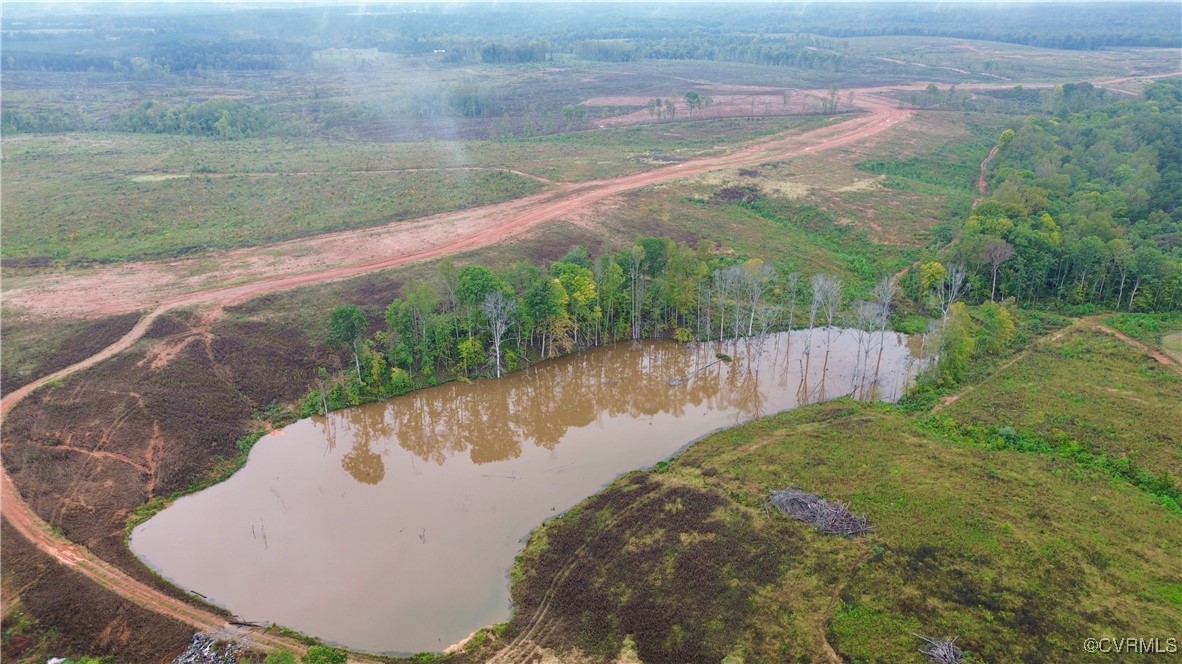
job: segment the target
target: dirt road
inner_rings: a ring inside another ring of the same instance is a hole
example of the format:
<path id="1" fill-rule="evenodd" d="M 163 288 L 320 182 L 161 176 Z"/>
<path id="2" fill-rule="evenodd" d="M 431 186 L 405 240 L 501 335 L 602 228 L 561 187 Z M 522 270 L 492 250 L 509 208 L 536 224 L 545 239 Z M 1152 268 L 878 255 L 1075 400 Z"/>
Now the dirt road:
<path id="1" fill-rule="evenodd" d="M 202 304 L 232 305 L 262 294 L 352 277 L 359 274 L 490 245 L 521 234 L 542 223 L 580 212 L 608 197 L 637 188 L 724 168 L 746 166 L 823 151 L 868 140 L 906 120 L 911 112 L 896 108 L 896 102 L 868 95 L 859 100 L 866 113 L 840 123 L 711 158 L 700 159 L 616 179 L 561 186 L 544 194 L 493 206 L 430 217 L 417 221 L 228 252 L 217 256 L 165 263 L 142 263 L 100 268 L 89 273 L 56 275 L 15 287 L 5 293 L 6 305 L 42 312 L 95 315 L 151 309 L 126 335 L 97 354 L 15 390 L 0 400 L 0 418 L 39 387 L 73 374 L 124 351 L 141 338 L 158 316 L 172 308 Z M 10 524 L 42 551 L 122 597 L 198 629 L 240 639 L 264 648 L 284 647 L 299 652 L 300 642 L 231 626 L 224 617 L 170 597 L 134 579 L 92 553 L 54 533 L 23 500 L 6 471 L 0 472 L 0 511 Z"/>
<path id="2" fill-rule="evenodd" d="M 101 267 L 90 272 L 8 279 L 18 284 L 5 292 L 5 305 L 34 312 L 79 315 L 99 315 L 149 310 L 126 335 L 97 354 L 33 382 L 0 399 L 0 418 L 36 389 L 98 363 L 131 347 L 163 312 L 191 305 L 232 305 L 260 295 L 312 284 L 329 282 L 408 263 L 487 246 L 520 235 L 545 222 L 580 213 L 604 199 L 633 189 L 726 168 L 749 166 L 865 142 L 906 121 L 912 111 L 897 108 L 897 101 L 873 95 L 886 89 L 858 90 L 858 105 L 867 112 L 846 121 L 716 157 L 705 158 L 610 180 L 561 185 L 543 194 L 501 204 L 370 229 L 344 232 L 185 260 Z M 301 653 L 302 643 L 288 638 L 234 627 L 222 616 L 191 605 L 153 589 L 56 533 L 25 503 L 5 470 L 0 469 L 0 513 L 12 526 L 39 549 L 125 599 L 199 629 L 268 649 L 282 647 Z"/>
<path id="3" fill-rule="evenodd" d="M 523 234 L 545 222 L 583 213 L 596 203 L 626 191 L 721 169 L 747 166 L 819 152 L 868 140 L 906 120 L 912 111 L 896 108 L 896 101 L 865 94 L 857 102 L 867 112 L 840 123 L 714 157 L 698 159 L 609 180 L 561 184 L 544 193 L 504 203 L 371 228 L 343 232 L 177 260 L 129 263 L 61 274 L 7 277 L 4 298 L 7 306 L 35 314 L 87 316 L 106 315 L 211 302 L 234 304 L 264 293 L 352 277 L 364 273 L 495 244 Z"/>

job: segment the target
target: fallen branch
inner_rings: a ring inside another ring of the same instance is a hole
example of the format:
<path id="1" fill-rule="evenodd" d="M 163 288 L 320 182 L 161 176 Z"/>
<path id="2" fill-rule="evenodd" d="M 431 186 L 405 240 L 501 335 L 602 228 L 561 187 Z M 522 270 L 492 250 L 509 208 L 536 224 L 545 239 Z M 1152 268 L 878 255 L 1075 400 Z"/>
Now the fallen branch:
<path id="1" fill-rule="evenodd" d="M 716 360 L 682 377 L 669 380 L 668 383 L 671 387 L 683 384 L 687 382 L 697 375 L 718 364 L 724 362 L 730 363 L 732 359 L 729 355 L 723 354 L 716 354 Z"/>
<path id="2" fill-rule="evenodd" d="M 937 639 L 913 633 L 914 636 L 924 641 L 928 644 L 920 648 L 919 652 L 925 655 L 935 664 L 960 664 L 964 656 L 963 651 L 955 645 L 956 636 L 949 639 Z"/>

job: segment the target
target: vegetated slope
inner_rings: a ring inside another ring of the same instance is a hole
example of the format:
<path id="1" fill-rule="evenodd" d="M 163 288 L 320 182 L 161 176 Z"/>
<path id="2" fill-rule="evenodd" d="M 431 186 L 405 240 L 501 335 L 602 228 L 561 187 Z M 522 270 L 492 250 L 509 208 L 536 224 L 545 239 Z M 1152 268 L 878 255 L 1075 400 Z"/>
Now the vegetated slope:
<path id="1" fill-rule="evenodd" d="M 942 411 L 963 423 L 1012 428 L 1018 431 L 1027 431 L 1052 441 L 1075 440 L 1089 450 L 1127 459 L 1155 473 L 1169 472 L 1174 478 L 1182 478 L 1182 378 L 1168 366 L 1146 358 L 1145 354 L 1101 330 L 1074 330 L 1055 344 L 1037 345 L 1021 360 L 988 378 Z"/>
<path id="2" fill-rule="evenodd" d="M 3 360 L 0 364 L 0 390 L 7 393 L 88 357 L 113 343 L 129 331 L 140 317 L 137 312 L 102 318 L 65 321 L 27 321 L 14 323 L 8 315 L 3 322 Z"/>
<path id="3" fill-rule="evenodd" d="M 945 437 L 926 415 L 906 415 L 897 408 L 842 401 L 798 410 L 709 436 L 664 468 L 632 474 L 535 532 L 514 570 L 515 615 L 498 647 L 511 643 L 513 653 L 575 647 L 604 662 L 615 657 L 630 634 L 644 662 L 715 662 L 736 654 L 748 662 L 820 661 L 922 662 L 915 633 L 949 638 L 984 661 L 1101 662 L 1105 657 L 1084 652 L 1087 636 L 1130 633 L 1166 637 L 1182 630 L 1182 563 L 1176 555 L 1176 535 L 1182 517 L 1150 493 L 1103 469 L 1060 455 L 990 449 L 964 437 Z M 810 490 L 868 516 L 875 531 L 859 538 L 824 536 L 763 507 L 771 490 L 789 486 Z M 1151 358 L 1120 358 L 1111 371 L 1131 386 L 1156 364 Z M 1044 383 L 1035 374 L 1010 386 L 1021 399 L 1054 392 L 1056 376 Z M 969 422 L 992 404 L 967 397 L 953 416 Z M 1049 353 L 1074 348 L 1080 339 L 1072 336 L 1049 345 Z M 1149 398 L 1163 386 L 1141 384 L 1132 389 Z M 1153 448 L 1130 439 L 1131 452 Z"/>

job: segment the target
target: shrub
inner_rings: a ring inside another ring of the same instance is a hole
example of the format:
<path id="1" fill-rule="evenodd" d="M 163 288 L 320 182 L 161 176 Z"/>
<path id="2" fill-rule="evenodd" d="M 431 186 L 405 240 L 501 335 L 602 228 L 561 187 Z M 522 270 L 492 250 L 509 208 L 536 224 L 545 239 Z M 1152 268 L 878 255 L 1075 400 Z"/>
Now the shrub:
<path id="1" fill-rule="evenodd" d="M 301 664 L 346 664 L 347 660 L 347 656 L 344 652 L 328 646 L 319 645 L 310 647 L 307 652 L 301 659 Z"/>

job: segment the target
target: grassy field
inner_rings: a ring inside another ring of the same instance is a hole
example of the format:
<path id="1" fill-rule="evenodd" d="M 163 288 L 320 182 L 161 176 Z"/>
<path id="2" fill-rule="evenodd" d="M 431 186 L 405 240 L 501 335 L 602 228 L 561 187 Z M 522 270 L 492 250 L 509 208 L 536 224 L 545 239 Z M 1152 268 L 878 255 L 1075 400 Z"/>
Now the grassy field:
<path id="1" fill-rule="evenodd" d="M 1150 345 L 1157 345 L 1173 351 L 1182 350 L 1177 344 L 1177 333 L 1182 331 L 1182 314 L 1175 312 L 1163 312 L 1146 314 L 1124 313 L 1114 314 L 1105 318 L 1105 324 L 1131 337 Z"/>
<path id="2" fill-rule="evenodd" d="M 825 661 L 826 643 L 847 662 L 922 662 L 917 634 L 953 638 L 977 661 L 1108 662 L 1084 651 L 1084 638 L 1136 634 L 1167 638 L 1182 631 L 1182 569 L 1176 535 L 1182 516 L 1158 503 L 1155 496 L 1112 474 L 1062 456 L 993 449 L 932 434 L 927 415 L 905 415 L 893 407 L 840 401 L 778 415 L 708 437 L 665 466 L 627 476 L 535 533 L 514 570 L 515 617 L 506 636 L 516 635 L 540 606 L 548 607 L 541 642 L 553 649 L 576 647 L 600 657 L 613 658 L 630 634 L 643 662 L 732 661 Z M 874 532 L 860 537 L 824 536 L 763 507 L 771 490 L 791 486 L 814 492 L 868 516 Z M 1087 343 L 1086 353 L 1107 368 L 1106 384 L 1117 383 L 1141 400 L 1165 399 L 1177 383 L 1144 374 L 1152 360 L 1126 356 L 1103 341 L 1082 334 L 1047 346 L 1050 354 Z M 1015 401 L 1041 401 L 1054 394 L 1059 381 L 1082 368 L 1069 362 L 1049 376 L 1032 370 L 1005 385 Z M 955 420 L 967 423 L 990 417 L 997 406 L 985 397 L 994 381 L 988 381 L 948 411 Z M 1089 397 L 1089 407 L 1109 416 L 1130 402 L 1098 387 Z M 1128 445 L 1148 457 L 1158 444 L 1132 436 Z"/>
<path id="3" fill-rule="evenodd" d="M 1106 48 L 1080 57 L 1078 52 L 995 42 L 933 37 L 886 36 L 848 39 L 850 53 L 861 57 L 889 60 L 914 76 L 931 76 L 935 70 L 947 76 L 976 76 L 980 80 L 999 83 L 1075 82 L 1100 77 L 1116 77 L 1156 72 L 1178 71 L 1178 54 L 1175 49 L 1157 48 Z"/>
<path id="4" fill-rule="evenodd" d="M 545 190 L 548 181 L 580 181 L 646 170 L 697 156 L 709 155 L 786 132 L 802 131 L 831 120 L 811 118 L 724 119 L 610 129 L 544 138 L 474 142 L 355 144 L 321 141 L 228 141 L 183 137 L 108 134 L 23 136 L 5 141 L 3 256 L 9 260 L 118 260 L 176 255 L 204 249 L 238 247 L 416 217 L 511 199 Z"/>
<path id="5" fill-rule="evenodd" d="M 1030 432 L 1052 441 L 1075 441 L 1087 449 L 1130 460 L 1155 474 L 1165 472 L 1182 479 L 1182 378 L 1130 346 L 1101 331 L 1076 329 L 1055 343 L 1038 345 L 1016 363 L 987 378 L 944 411 L 960 422 L 1012 428 L 1019 432 Z"/>

